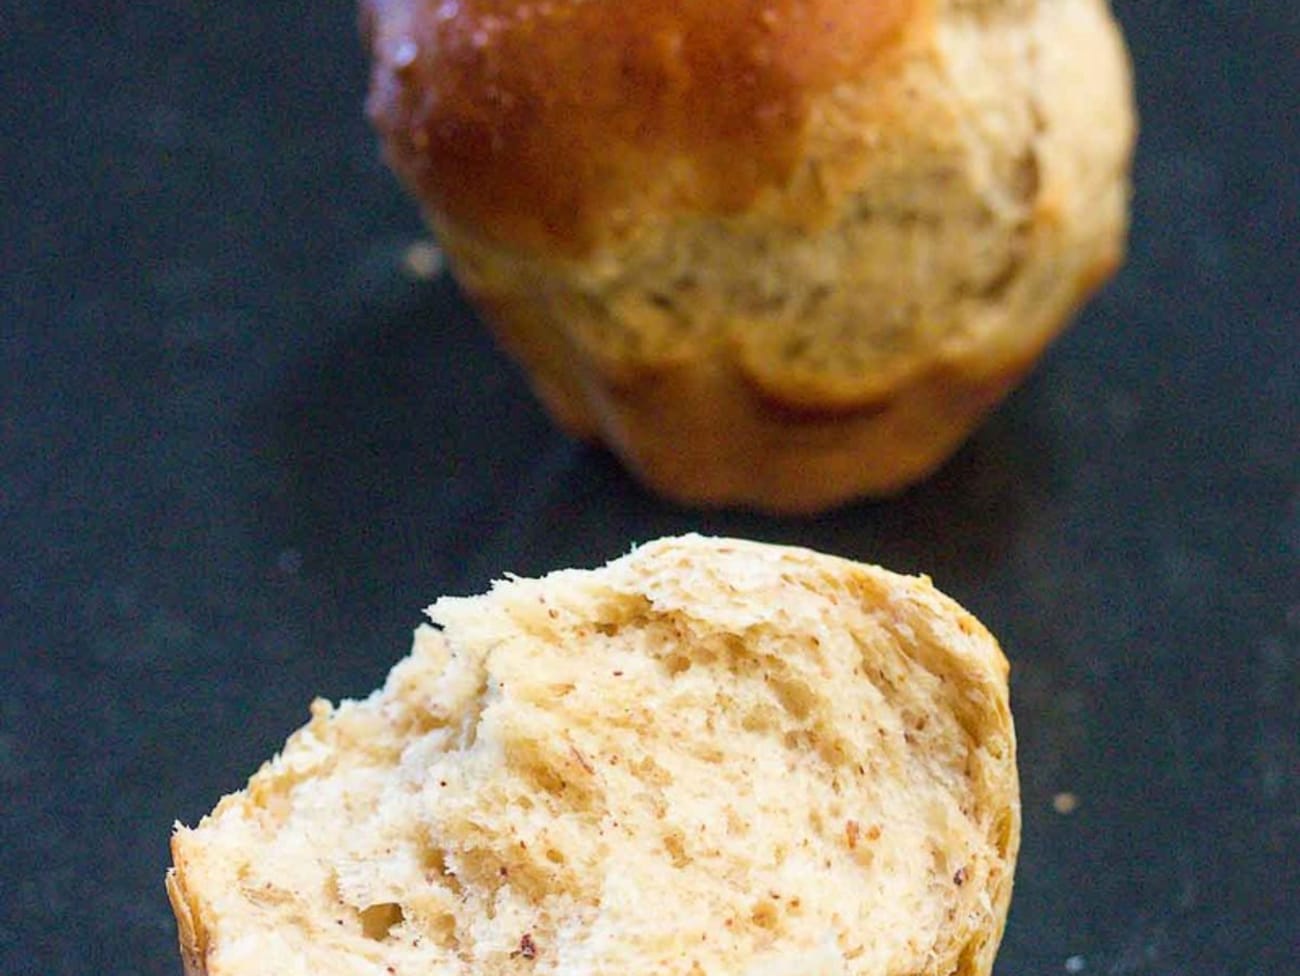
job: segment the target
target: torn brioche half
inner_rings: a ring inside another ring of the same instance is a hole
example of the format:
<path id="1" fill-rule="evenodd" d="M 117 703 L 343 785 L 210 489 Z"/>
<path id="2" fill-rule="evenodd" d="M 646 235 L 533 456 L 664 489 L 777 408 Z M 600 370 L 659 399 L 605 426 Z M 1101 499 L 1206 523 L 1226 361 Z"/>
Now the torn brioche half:
<path id="1" fill-rule="evenodd" d="M 212 976 L 565 974 L 569 976 L 900 976 L 989 974 L 1005 922 L 1021 829 L 1006 660 L 985 627 L 926 581 L 800 549 L 688 535 L 651 542 L 600 569 L 501 581 L 482 597 L 440 599 L 382 689 L 363 701 L 313 704 L 311 721 L 237 793 L 226 797 L 195 829 L 177 827 L 167 882 L 187 974 Z"/>

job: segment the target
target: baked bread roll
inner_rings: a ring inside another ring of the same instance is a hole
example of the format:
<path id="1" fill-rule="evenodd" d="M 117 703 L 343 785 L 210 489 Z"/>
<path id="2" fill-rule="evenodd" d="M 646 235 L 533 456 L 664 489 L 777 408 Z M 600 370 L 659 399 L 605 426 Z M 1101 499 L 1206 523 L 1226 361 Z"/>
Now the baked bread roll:
<path id="1" fill-rule="evenodd" d="M 648 544 L 603 568 L 500 582 L 486 596 L 440 600 L 382 690 L 363 701 L 312 705 L 312 719 L 239 793 L 226 797 L 196 829 L 177 828 L 168 883 L 189 976 L 367 976 L 371 974 L 661 976 L 972 976 L 989 973 L 1006 918 L 1021 824 L 1006 662 L 985 628 L 927 582 L 803 550 L 685 536 Z"/>
<path id="2" fill-rule="evenodd" d="M 1025 373 L 1075 309 L 1118 266 L 1124 246 L 1134 123 L 1127 52 L 1104 0 L 457 0 L 361 0 L 373 63 L 369 110 L 391 165 L 423 206 L 462 286 L 508 350 L 524 364 L 543 403 L 568 432 L 607 443 L 650 486 L 682 502 L 810 513 L 861 495 L 893 494 L 935 469 Z"/>

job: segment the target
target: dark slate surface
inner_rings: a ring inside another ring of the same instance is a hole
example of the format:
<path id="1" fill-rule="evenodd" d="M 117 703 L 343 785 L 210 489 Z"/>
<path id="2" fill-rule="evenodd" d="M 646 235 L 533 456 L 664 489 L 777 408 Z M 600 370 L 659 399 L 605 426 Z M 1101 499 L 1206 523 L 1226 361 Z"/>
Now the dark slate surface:
<path id="1" fill-rule="evenodd" d="M 172 820 L 195 821 L 303 721 L 310 697 L 364 694 L 404 651 L 421 607 L 438 594 L 474 592 L 498 574 L 600 562 L 651 536 L 690 529 L 792 541 L 931 575 L 998 632 L 1012 660 L 1023 763 L 1025 846 L 999 973 L 1293 974 L 1300 915 L 1300 682 L 1300 320 L 1297 316 L 1297 7 L 1288 0 L 1248 4 L 1120 3 L 1137 60 L 1144 120 L 1130 264 L 1018 392 L 940 476 L 902 499 L 799 522 L 682 511 L 644 496 L 607 457 L 555 434 L 446 280 L 419 281 L 401 271 L 402 252 L 423 234 L 413 210 L 381 167 L 360 110 L 365 74 L 348 2 L 6 3 L 0 326 L 0 974 L 179 973 L 162 881 Z M 1078 798 L 1074 813 L 1056 811 L 1063 793 Z"/>

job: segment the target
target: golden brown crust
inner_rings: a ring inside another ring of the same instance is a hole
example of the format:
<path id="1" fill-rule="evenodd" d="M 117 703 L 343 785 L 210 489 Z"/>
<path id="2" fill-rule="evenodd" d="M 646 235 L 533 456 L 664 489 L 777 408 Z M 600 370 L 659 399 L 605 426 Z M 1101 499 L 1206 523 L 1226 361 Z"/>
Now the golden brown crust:
<path id="1" fill-rule="evenodd" d="M 1134 121 L 1127 54 L 1106 0 L 784 0 L 771 4 L 590 0 L 365 1 L 375 68 L 370 107 L 392 163 L 420 199 L 458 279 L 507 350 L 526 366 L 539 398 L 567 431 L 608 444 L 647 484 L 678 501 L 807 513 L 860 496 L 896 493 L 937 468 L 1030 366 L 1078 307 L 1114 270 L 1123 254 Z"/>
<path id="2" fill-rule="evenodd" d="M 520 246 L 583 254 L 646 210 L 736 212 L 747 207 L 764 188 L 786 183 L 801 157 L 803 128 L 810 100 L 842 81 L 861 76 L 929 6 L 921 0 L 705 0 L 668 4 L 658 0 L 461 0 L 436 4 L 414 0 L 364 0 L 363 9 L 375 64 L 369 110 L 395 169 L 436 214 L 477 228 L 485 237 Z"/>
<path id="3" fill-rule="evenodd" d="M 565 374 L 585 379 L 585 396 L 574 402 L 558 386 L 536 386 L 554 416 L 575 436 L 590 438 L 599 430 L 633 472 L 659 494 L 691 506 L 741 505 L 780 514 L 811 514 L 862 496 L 885 496 L 899 492 L 937 468 L 1032 365 L 1035 355 L 1027 352 L 1023 360 L 1004 363 L 987 375 L 969 375 L 954 367 L 935 367 L 886 399 L 853 410 L 792 408 L 766 395 L 721 358 L 649 371 L 633 381 L 609 382 L 605 374 L 571 362 Z"/>
<path id="4" fill-rule="evenodd" d="M 473 279 L 466 281 L 472 298 L 502 345 L 528 369 L 536 393 L 556 421 L 573 437 L 604 441 L 640 480 L 663 496 L 688 505 L 713 506 L 738 505 L 781 514 L 812 514 L 858 498 L 895 495 L 939 468 L 989 412 L 1022 380 L 1074 311 L 1113 271 L 1122 254 L 1114 249 L 1076 269 L 1051 263 L 1019 286 L 1040 299 L 995 348 L 979 348 L 932 360 L 878 397 L 848 405 L 824 400 L 822 406 L 772 394 L 746 374 L 727 347 L 637 368 L 600 361 L 554 325 L 527 290 L 476 291 Z M 1057 277 L 1075 280 L 1074 289 L 1059 288 Z"/>
<path id="5" fill-rule="evenodd" d="M 180 838 L 174 834 L 171 845 L 173 866 L 168 872 L 165 879 L 166 890 L 176 919 L 179 950 L 185 976 L 207 976 L 206 960 L 207 934 L 202 925 L 202 913 L 192 900 L 195 894 L 186 881 L 188 862 Z"/>

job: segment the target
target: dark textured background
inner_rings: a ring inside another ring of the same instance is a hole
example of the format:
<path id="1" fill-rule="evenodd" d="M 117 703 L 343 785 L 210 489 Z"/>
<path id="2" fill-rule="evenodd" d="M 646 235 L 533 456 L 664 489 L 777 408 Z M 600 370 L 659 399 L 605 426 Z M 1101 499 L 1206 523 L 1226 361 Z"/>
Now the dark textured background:
<path id="1" fill-rule="evenodd" d="M 433 596 L 479 590 L 497 573 L 599 563 L 656 534 L 695 529 L 796 542 L 931 575 L 999 634 L 1012 660 L 1024 783 L 1025 845 L 999 973 L 1293 974 L 1300 919 L 1300 683 L 1300 320 L 1297 316 L 1297 6 L 1291 1 L 1213 4 L 1133 0 L 1118 5 L 1137 60 L 1143 121 L 1130 263 L 954 463 L 907 497 L 801 522 L 681 511 L 643 495 L 605 455 L 554 433 L 445 277 L 424 282 L 402 273 L 402 252 L 423 234 L 414 211 L 381 166 L 361 112 L 365 73 L 349 2 L 8 2 L 4 6 L 0 364 L 0 974 L 178 974 L 162 880 L 172 820 L 194 822 L 304 720 L 310 697 L 360 695 L 379 683 Z M 1054 796 L 1076 794 L 1073 814 L 1055 812 Z"/>

